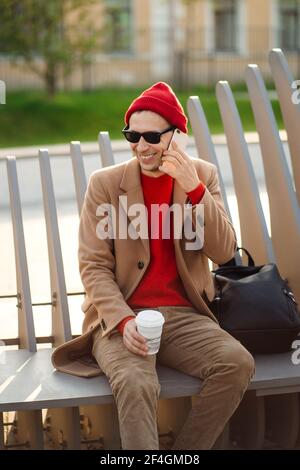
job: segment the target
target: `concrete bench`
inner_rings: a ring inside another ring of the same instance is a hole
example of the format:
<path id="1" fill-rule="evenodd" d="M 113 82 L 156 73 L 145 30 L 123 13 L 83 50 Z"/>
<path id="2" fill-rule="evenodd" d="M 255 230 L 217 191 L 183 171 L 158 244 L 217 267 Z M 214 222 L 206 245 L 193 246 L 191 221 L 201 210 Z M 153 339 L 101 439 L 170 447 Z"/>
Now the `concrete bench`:
<path id="1" fill-rule="evenodd" d="M 33 317 L 16 161 L 13 157 L 7 157 L 7 168 L 16 260 L 19 331 L 17 342 L 6 341 L 7 346 L 15 344 L 20 348 L 13 350 L 6 348 L 0 357 L 0 448 L 93 448 L 120 449 L 120 442 L 116 409 L 107 379 L 103 376 L 87 379 L 65 375 L 54 370 L 50 361 L 52 348 L 40 349 L 39 343 L 49 343 L 54 347 L 72 338 L 67 290 L 64 272 L 55 198 L 48 150 L 40 150 L 39 157 L 48 247 L 51 285 L 52 335 L 45 338 L 36 337 Z M 300 262 L 296 254 L 300 252 L 300 214 L 298 201 L 300 192 L 299 144 L 297 140 L 297 131 L 300 127 L 300 105 L 294 104 L 285 97 L 291 95 L 291 75 L 282 52 L 274 49 L 270 54 L 270 62 L 286 126 L 294 175 L 294 186 L 288 169 L 272 110 L 258 66 L 248 66 L 246 79 L 259 135 L 270 207 L 271 239 L 268 232 L 259 197 L 259 192 L 236 106 L 228 82 L 218 82 L 217 96 L 227 140 L 239 213 L 242 245 L 249 249 L 257 263 L 276 261 L 282 274 L 287 278 L 300 302 Z M 284 354 L 256 356 L 256 373 L 240 406 L 216 444 L 215 448 L 262 448 L 267 445 L 288 448 L 300 447 L 300 413 L 299 409 L 300 367 L 292 364 L 292 351 Z M 201 388 L 201 381 L 166 367 L 157 366 L 162 389 L 158 412 L 158 425 L 162 446 L 169 446 L 183 423 L 195 396 Z M 199 156 L 207 159 L 219 167 L 204 113 L 198 97 L 191 97 L 188 102 L 188 111 Z M 80 143 L 72 141 L 70 149 L 79 215 L 86 188 L 86 180 Z M 108 133 L 100 132 L 99 142 L 102 167 L 115 164 Z M 228 196 L 220 171 L 220 182 L 224 200 L 229 213 Z M 9 424 L 2 417 L 8 413 L 16 412 Z M 3 433 L 6 425 L 11 431 Z M 284 227 L 290 227 L 287 236 Z"/>

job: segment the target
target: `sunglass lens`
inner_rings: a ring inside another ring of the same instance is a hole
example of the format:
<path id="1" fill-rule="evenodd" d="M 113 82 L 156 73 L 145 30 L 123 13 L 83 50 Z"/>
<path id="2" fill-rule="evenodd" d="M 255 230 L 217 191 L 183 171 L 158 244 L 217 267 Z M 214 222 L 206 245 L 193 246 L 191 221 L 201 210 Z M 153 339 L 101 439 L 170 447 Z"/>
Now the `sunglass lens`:
<path id="1" fill-rule="evenodd" d="M 147 142 L 151 144 L 157 144 L 161 141 L 160 140 L 161 133 L 155 132 L 151 132 L 139 133 L 139 132 L 123 130 L 123 133 L 125 137 L 129 142 L 134 143 L 138 143 L 142 135 L 146 142 Z"/>
<path id="2" fill-rule="evenodd" d="M 128 141 L 132 143 L 136 143 L 138 142 L 140 138 L 140 134 L 136 132 L 129 131 L 125 131 L 124 133 L 125 137 Z"/>
<path id="3" fill-rule="evenodd" d="M 160 141 L 160 133 L 154 132 L 147 132 L 143 134 L 144 139 L 149 143 L 152 144 L 158 144 Z"/>

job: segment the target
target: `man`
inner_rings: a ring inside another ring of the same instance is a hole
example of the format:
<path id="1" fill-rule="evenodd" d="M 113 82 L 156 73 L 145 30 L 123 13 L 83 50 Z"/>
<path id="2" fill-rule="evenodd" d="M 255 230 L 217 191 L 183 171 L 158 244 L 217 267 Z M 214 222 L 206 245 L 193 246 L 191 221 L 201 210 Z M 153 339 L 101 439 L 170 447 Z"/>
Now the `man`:
<path id="1" fill-rule="evenodd" d="M 214 295 L 213 284 L 208 265 L 208 258 L 219 265 L 234 257 L 236 246 L 235 232 L 224 210 L 215 166 L 200 159 L 193 159 L 175 144 L 169 146 L 175 128 L 187 134 L 187 118 L 175 94 L 167 84 L 160 82 L 143 92 L 130 106 L 126 113 L 124 135 L 130 142 L 134 158 L 128 162 L 94 172 L 90 179 L 81 216 L 79 234 L 79 258 L 81 278 L 87 295 L 83 308 L 85 312 L 84 335 L 72 342 L 72 356 L 64 354 L 64 347 L 60 347 L 53 361 L 57 368 L 78 375 L 83 371 L 75 360 L 91 347 L 91 337 L 93 342 L 92 353 L 100 368 L 108 377 L 118 410 L 122 449 L 159 449 L 156 416 L 160 387 L 156 372 L 156 361 L 196 377 L 203 379 L 203 386 L 174 445 L 174 449 L 210 449 L 240 402 L 254 371 L 254 359 L 243 346 L 220 327 L 207 305 Z M 197 227 L 197 209 L 201 203 L 204 208 L 204 239 L 200 247 L 189 250 L 185 236 L 175 237 L 179 230 L 177 216 L 168 218 L 165 211 L 158 220 L 153 218 L 152 205 L 178 205 L 182 209 L 188 203 L 191 210 L 193 227 Z M 136 312 L 150 308 L 159 310 L 165 319 L 160 349 L 157 355 L 148 355 L 146 341 L 137 331 L 135 321 Z M 134 223 L 134 203 L 146 209 L 139 225 L 148 225 L 146 231 Z M 98 371 L 92 363 L 87 362 L 85 375 L 95 375 Z M 170 237 L 163 237 L 163 227 L 170 220 Z M 124 221 L 131 225 L 124 237 Z"/>

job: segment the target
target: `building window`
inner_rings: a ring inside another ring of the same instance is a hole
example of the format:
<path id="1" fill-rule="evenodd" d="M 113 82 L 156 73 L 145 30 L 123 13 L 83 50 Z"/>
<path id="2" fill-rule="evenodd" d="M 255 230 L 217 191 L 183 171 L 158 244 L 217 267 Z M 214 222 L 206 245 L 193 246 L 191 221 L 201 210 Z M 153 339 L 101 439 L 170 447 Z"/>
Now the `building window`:
<path id="1" fill-rule="evenodd" d="M 130 53 L 132 50 L 132 15 L 131 0 L 105 0 L 105 11 L 106 15 L 105 26 L 105 48 L 106 52 L 115 53 Z"/>
<path id="2" fill-rule="evenodd" d="M 299 0 L 281 0 L 280 5 L 280 33 L 281 47 L 286 50 L 293 51 L 300 49 L 300 4 Z"/>
<path id="3" fill-rule="evenodd" d="M 237 0 L 213 0 L 214 28 L 214 42 L 216 51 L 225 52 L 237 52 Z"/>

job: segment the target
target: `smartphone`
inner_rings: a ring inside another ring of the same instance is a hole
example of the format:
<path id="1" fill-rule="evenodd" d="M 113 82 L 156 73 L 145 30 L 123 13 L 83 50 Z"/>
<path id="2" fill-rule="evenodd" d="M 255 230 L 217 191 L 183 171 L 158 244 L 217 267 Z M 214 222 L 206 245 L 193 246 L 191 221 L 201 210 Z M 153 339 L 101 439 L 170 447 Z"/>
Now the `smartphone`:
<path id="1" fill-rule="evenodd" d="M 176 142 L 180 149 L 184 151 L 185 151 L 188 141 L 188 135 L 177 128 L 176 128 L 173 133 L 173 135 L 169 144 L 168 149 L 171 149 L 171 146 L 172 142 Z"/>

